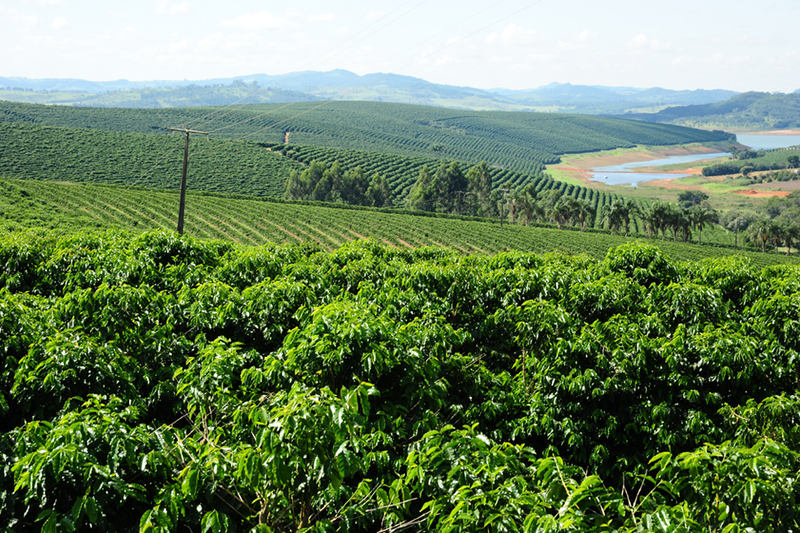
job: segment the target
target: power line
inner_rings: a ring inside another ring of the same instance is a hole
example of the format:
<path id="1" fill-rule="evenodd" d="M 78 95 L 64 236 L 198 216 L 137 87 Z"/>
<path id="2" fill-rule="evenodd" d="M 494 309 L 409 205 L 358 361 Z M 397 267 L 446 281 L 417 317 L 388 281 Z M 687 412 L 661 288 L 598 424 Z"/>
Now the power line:
<path id="1" fill-rule="evenodd" d="M 403 66 L 400 70 L 408 67 L 476 35 L 495 25 L 516 15 L 540 3 L 545 0 L 539 0 L 485 26 L 484 26 L 465 36 Z M 236 141 L 241 140 L 294 119 L 330 104 L 334 100 L 328 100 L 317 106 L 288 118 L 239 137 L 230 141 L 204 151 L 202 153 L 222 147 Z M 255 120 L 276 110 L 271 110 L 254 117 L 211 131 L 213 133 L 254 120 Z M 388 77 L 391 74 L 385 74 L 344 94 L 346 96 L 358 90 L 374 84 Z M 283 109 L 297 102 L 279 108 Z M 487 8 L 478 13 L 479 14 L 490 8 Z M 423 43 L 432 38 L 427 38 Z M 476 14 L 468 18 L 473 18 Z"/>
<path id="2" fill-rule="evenodd" d="M 188 163 L 188 154 L 190 134 L 195 134 L 208 135 L 208 133 L 200 131 L 187 129 L 188 128 L 175 128 L 169 127 L 168 130 L 179 132 L 185 134 L 185 143 L 181 183 L 180 200 L 177 230 L 178 234 L 183 234 L 186 188 L 187 171 Z"/>
<path id="3" fill-rule="evenodd" d="M 184 152 L 184 163 L 182 175 L 181 194 L 181 202 L 179 216 L 178 231 L 182 234 L 183 224 L 183 216 L 185 200 L 185 191 L 186 171 L 188 164 L 188 151 L 189 137 L 190 133 L 207 134 L 215 132 L 262 117 L 277 110 L 270 110 L 270 111 L 260 114 L 243 121 L 207 132 L 202 132 L 190 130 L 186 128 L 166 128 L 170 130 L 182 132 L 186 134 L 186 140 Z M 406 68 L 442 51 L 462 42 L 509 18 L 513 17 L 521 12 L 542 2 L 544 0 L 539 0 L 513 13 L 484 26 L 462 38 L 450 43 L 403 66 L 400 70 Z M 265 130 L 270 129 L 328 105 L 334 101 L 330 100 L 319 105 L 288 118 L 216 146 L 202 151 L 200 154 L 215 150 L 237 141 L 242 140 Z M 365 87 L 372 85 L 388 77 L 391 74 L 385 74 L 346 93 L 345 96 Z M 424 43 L 449 30 L 449 28 L 433 36 L 428 38 L 401 52 L 391 57 L 394 57 Z M 492 8 L 503 1 L 500 0 L 488 8 L 486 8 L 464 20 L 466 21 Z M 413 8 L 402 15 L 403 16 L 423 4 L 426 0 L 422 1 Z M 298 102 L 292 102 L 278 109 L 279 110 L 290 106 Z M 150 171 L 167 157 L 165 156 L 154 165 Z M 372 35 L 377 32 L 373 32 L 364 38 Z M 501 226 L 502 224 L 502 214 L 501 216 Z M 210 114 L 207 117 L 214 115 Z M 211 121 L 204 123 L 207 124 Z"/>
<path id="4" fill-rule="evenodd" d="M 329 60 L 343 53 L 384 28 L 395 22 L 420 6 L 428 0 L 424 0 L 411 9 L 355 43 L 347 48 L 340 50 L 325 60 Z M 413 0 L 407 0 L 407 1 L 385 15 L 382 16 L 364 28 L 335 46 L 334 49 L 349 41 L 399 10 Z M 219 112 L 236 105 L 245 100 L 268 88 L 264 87 L 234 102 L 199 119 L 195 119 L 187 124 L 187 127 L 192 124 L 200 120 L 210 117 Z M 326 51 L 313 59 L 298 67 L 302 69 L 323 58 L 330 51 Z M 303 73 L 298 73 L 294 76 L 289 78 L 288 81 L 299 78 Z M 233 110 L 213 120 L 218 120 L 237 110 Z M 201 123 L 199 127 L 206 126 L 210 121 Z M 240 108 L 247 104 L 243 104 Z"/>
<path id="5" fill-rule="evenodd" d="M 389 60 L 417 47 L 431 40 L 440 35 L 449 31 L 454 28 L 475 17 L 491 9 L 506 0 L 499 0 L 499 1 L 482 10 L 479 11 L 455 24 L 441 31 L 436 34 L 421 41 L 393 55 L 388 58 L 385 58 L 380 61 L 373 63 L 373 66 L 367 67 L 368 71 L 371 67 L 387 60 Z M 270 110 L 263 113 L 243 120 L 211 131 L 211 133 L 215 133 L 232 127 L 256 120 L 261 117 L 282 110 L 306 99 L 304 98 L 287 104 L 277 109 Z M 391 74 L 386 74 L 371 81 L 354 88 L 352 90 L 341 95 L 345 97 L 369 86 L 379 82 L 389 76 Z M 491 25 L 484 28 L 480 29 L 476 32 L 467 36 L 464 39 L 468 38 L 479 32 L 483 31 L 487 28 L 491 26 Z M 521 9 L 520 11 L 516 12 L 508 17 L 506 17 L 497 22 L 493 23 L 492 25 L 496 24 L 522 11 Z M 426 59 L 430 55 L 432 55 L 438 52 L 438 50 L 427 55 L 421 59 Z M 406 65 L 406 67 L 419 61 L 418 60 Z M 523 10 L 528 8 L 536 4 L 532 4 L 523 9 Z M 420 5 L 419 3 L 414 9 Z M 542 0 L 538 0 L 541 2 Z"/>

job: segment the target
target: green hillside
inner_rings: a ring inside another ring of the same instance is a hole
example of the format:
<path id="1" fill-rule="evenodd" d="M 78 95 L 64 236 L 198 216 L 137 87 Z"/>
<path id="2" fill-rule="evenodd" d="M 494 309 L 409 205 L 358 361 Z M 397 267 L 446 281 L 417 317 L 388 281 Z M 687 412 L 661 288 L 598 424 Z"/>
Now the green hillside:
<path id="1" fill-rule="evenodd" d="M 168 189 L 179 188 L 184 142 L 184 136 L 147 135 L 98 130 L 49 127 L 18 123 L 0 122 L 0 175 L 13 178 L 134 185 Z M 302 170 L 303 164 L 268 150 L 261 144 L 250 141 L 231 142 L 221 139 L 192 139 L 189 189 L 266 196 L 281 196 L 285 182 L 292 170 Z"/>
<path id="2" fill-rule="evenodd" d="M 179 188 L 184 136 L 150 135 L 72 128 L 62 128 L 0 122 L 0 175 L 11 178 L 144 186 L 163 189 Z M 193 137 L 191 141 L 189 190 L 276 197 L 282 196 L 286 179 L 293 170 L 301 170 L 315 160 L 329 165 L 337 161 L 347 170 L 359 167 L 369 176 L 376 174 L 385 175 L 392 189 L 395 205 L 402 206 L 403 200 L 425 164 L 433 170 L 448 159 L 442 159 L 298 145 L 276 145 L 243 140 L 239 141 Z M 556 188 L 568 195 L 589 200 L 599 213 L 603 205 L 612 203 L 619 195 L 560 182 L 539 173 L 525 174 L 501 168 L 492 168 L 494 187 L 520 187 L 531 183 L 539 193 Z M 462 167 L 466 170 L 470 164 L 461 160 Z"/>
<path id="3" fill-rule="evenodd" d="M 575 230 L 505 224 L 501 229 L 498 221 L 429 214 L 240 198 L 189 192 L 187 199 L 185 230 L 189 235 L 205 239 L 218 239 L 252 245 L 287 242 L 308 242 L 333 250 L 345 243 L 366 237 L 400 248 L 439 246 L 465 253 L 495 253 L 510 250 L 544 253 L 558 250 L 570 254 L 586 254 L 601 259 L 610 248 L 636 239 L 596 231 L 582 232 Z M 52 231 L 68 235 L 89 228 L 101 229 L 112 228 L 136 232 L 163 229 L 174 230 L 177 221 L 178 195 L 172 192 L 127 187 L 12 180 L 0 180 L 0 229 L 10 232 L 25 231 Z M 736 253 L 748 256 L 758 265 L 800 262 L 796 256 L 735 251 L 729 247 L 704 246 L 652 239 L 656 244 L 675 259 L 696 260 L 708 257 L 723 257 Z M 704 243 L 711 238 L 704 232 Z"/>
<path id="4" fill-rule="evenodd" d="M 147 109 L 85 108 L 21 104 L 0 102 L 0 122 L 16 122 L 74 128 L 87 128 L 140 133 L 167 133 L 166 127 L 182 125 L 211 132 L 213 137 L 240 138 L 277 143 L 292 143 L 423 157 L 433 156 L 474 163 L 484 160 L 490 164 L 526 173 L 558 161 L 559 154 L 592 151 L 638 145 L 665 145 L 729 140 L 729 134 L 678 127 L 579 115 L 463 111 L 421 106 L 368 102 L 341 102 L 259 105 L 228 109 L 214 108 Z"/>
<path id="5" fill-rule="evenodd" d="M 775 93 L 748 92 L 734 96 L 728 100 L 722 102 L 698 105 L 671 107 L 652 114 L 627 114 L 620 117 L 655 122 L 677 124 L 691 127 L 728 129 L 749 131 L 779 129 L 800 128 L 800 93 L 783 94 Z"/>
<path id="6" fill-rule="evenodd" d="M 800 156 L 800 148 L 795 147 L 791 148 L 785 148 L 755 151 L 747 150 L 740 151 L 729 161 L 708 166 L 703 168 L 703 174 L 707 176 L 714 176 L 739 173 L 744 167 L 750 167 L 750 171 L 776 170 L 797 168 L 797 160 Z"/>

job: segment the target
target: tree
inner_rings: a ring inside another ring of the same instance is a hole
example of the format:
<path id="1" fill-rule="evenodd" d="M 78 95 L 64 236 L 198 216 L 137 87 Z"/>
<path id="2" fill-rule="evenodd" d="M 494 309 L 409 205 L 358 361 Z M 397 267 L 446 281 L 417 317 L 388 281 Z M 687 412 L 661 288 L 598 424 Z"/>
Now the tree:
<path id="1" fill-rule="evenodd" d="M 625 236 L 629 235 L 630 222 L 632 217 L 639 213 L 638 205 L 631 199 L 617 199 L 612 204 L 604 206 L 603 211 L 603 222 L 608 224 L 610 229 L 615 232 L 620 228 L 624 226 L 625 230 Z"/>
<path id="2" fill-rule="evenodd" d="M 729 231 L 733 231 L 735 234 L 735 249 L 738 249 L 738 232 L 747 230 L 750 224 L 758 218 L 755 213 L 748 211 L 728 211 L 722 218 L 722 225 Z"/>
<path id="3" fill-rule="evenodd" d="M 406 200 L 406 204 L 409 209 L 428 211 L 433 211 L 435 207 L 436 192 L 433 186 L 433 178 L 426 164 L 421 170 L 417 181 L 410 191 Z"/>
<path id="4" fill-rule="evenodd" d="M 563 225 L 571 220 L 577 211 L 577 201 L 574 197 L 563 195 L 550 210 L 550 218 L 556 222 L 558 229 L 562 229 Z"/>
<path id="5" fill-rule="evenodd" d="M 344 174 L 341 179 L 340 195 L 343 202 L 355 205 L 370 205 L 366 195 L 369 184 L 368 178 L 364 174 L 361 167 L 357 167 Z"/>
<path id="6" fill-rule="evenodd" d="M 796 155 L 788 156 L 788 160 L 789 168 L 800 168 L 800 156 Z"/>
<path id="7" fill-rule="evenodd" d="M 534 220 L 542 219 L 546 216 L 542 203 L 538 200 L 534 185 L 530 184 L 521 190 L 516 189 L 512 192 L 513 204 L 515 207 L 515 212 L 519 217 L 521 224 L 528 225 Z"/>
<path id="8" fill-rule="evenodd" d="M 392 204 L 391 191 L 385 176 L 376 174 L 373 178 L 366 192 L 365 196 L 367 201 L 367 205 L 374 207 L 390 207 Z"/>
<path id="9" fill-rule="evenodd" d="M 688 208 L 699 205 L 705 201 L 707 201 L 709 197 L 707 194 L 701 191 L 690 190 L 686 190 L 681 192 L 678 197 L 678 202 L 681 207 Z"/>
<path id="10" fill-rule="evenodd" d="M 474 210 L 471 214 L 479 216 L 491 217 L 496 215 L 496 205 L 491 199 L 492 183 L 491 170 L 484 160 L 481 163 L 471 168 L 467 174 L 468 189 L 467 190 L 470 195 L 471 211 Z"/>
<path id="11" fill-rule="evenodd" d="M 692 225 L 694 226 L 698 233 L 698 244 L 701 244 L 701 233 L 706 224 L 714 224 L 718 222 L 719 218 L 717 212 L 709 207 L 697 205 L 688 210 L 689 219 Z"/>
<path id="12" fill-rule="evenodd" d="M 629 236 L 631 219 L 640 213 L 639 205 L 632 199 L 628 198 L 621 201 L 620 213 L 625 227 L 625 236 Z"/>
<path id="13" fill-rule="evenodd" d="M 619 228 L 623 223 L 620 208 L 618 201 L 611 204 L 607 204 L 603 206 L 601 223 L 606 224 L 613 234 L 616 234 Z"/>
<path id="14" fill-rule="evenodd" d="M 584 231 L 587 224 L 589 220 L 593 218 L 595 214 L 594 209 L 590 202 L 586 200 L 579 200 L 577 203 L 577 209 L 575 215 L 579 223 L 581 231 Z"/>
<path id="15" fill-rule="evenodd" d="M 437 209 L 446 213 L 455 213 L 457 205 L 457 192 L 467 190 L 468 184 L 467 180 L 460 168 L 457 162 L 452 162 L 449 166 L 443 162 L 437 171 L 433 181 L 433 187 L 436 192 L 436 196 L 435 201 Z"/>
<path id="16" fill-rule="evenodd" d="M 786 253 L 787 256 L 790 255 L 792 244 L 800 239 L 800 225 L 793 223 L 786 223 L 781 225 L 781 233 L 783 237 L 784 244 L 787 248 Z"/>
<path id="17" fill-rule="evenodd" d="M 327 170 L 327 166 L 323 162 L 319 162 L 315 160 L 300 175 L 293 171 L 286 183 L 285 198 L 293 200 L 305 200 L 309 199 Z"/>
<path id="18" fill-rule="evenodd" d="M 750 225 L 750 232 L 751 238 L 756 245 L 762 247 L 762 252 L 766 252 L 766 245 L 771 239 L 773 232 L 773 223 L 769 218 L 763 217 L 760 218 Z"/>

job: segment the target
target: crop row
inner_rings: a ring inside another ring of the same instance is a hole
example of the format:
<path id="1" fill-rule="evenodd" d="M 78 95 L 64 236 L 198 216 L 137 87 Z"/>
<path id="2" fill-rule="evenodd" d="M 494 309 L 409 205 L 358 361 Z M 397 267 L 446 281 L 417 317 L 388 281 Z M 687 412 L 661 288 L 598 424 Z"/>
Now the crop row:
<path id="1" fill-rule="evenodd" d="M 609 248 L 632 240 L 603 232 L 585 232 L 504 224 L 502 229 L 497 221 L 466 220 L 455 217 L 423 216 L 403 213 L 235 198 L 190 193 L 187 198 L 185 232 L 200 238 L 216 238 L 246 244 L 258 245 L 268 242 L 312 242 L 329 249 L 335 249 L 347 242 L 363 238 L 370 238 L 400 248 L 415 248 L 427 246 L 441 246 L 465 252 L 496 253 L 512 249 L 542 253 L 557 250 L 572 254 L 585 254 L 602 258 Z M 0 207 L 3 226 L 6 230 L 48 228 L 69 232 L 89 227 L 126 229 L 136 231 L 159 229 L 174 229 L 177 223 L 178 195 L 172 192 L 86 184 L 65 184 L 37 181 L 2 180 L 4 194 Z M 730 255 L 732 249 L 652 240 L 677 259 L 692 260 Z M 795 261 L 794 257 L 741 251 L 761 265 Z"/>
<path id="2" fill-rule="evenodd" d="M 526 165 L 557 162 L 559 154 L 592 151 L 643 144 L 659 145 L 728 140 L 730 135 L 675 126 L 580 115 L 522 113 L 474 112 L 421 106 L 368 102 L 342 102 L 259 105 L 227 109 L 201 108 L 145 109 L 81 108 L 4 103 L 0 104 L 0 121 L 145 133 L 167 133 L 166 127 L 187 124 L 222 137 L 235 138 L 247 135 L 248 139 L 276 143 L 284 142 L 287 132 L 294 143 L 426 157 L 438 153 L 449 158 L 477 163 L 482 160 L 525 173 L 533 171 Z"/>
<path id="3" fill-rule="evenodd" d="M 166 189 L 179 188 L 182 159 L 183 136 L 159 136 L 80 129 L 59 128 L 0 122 L 0 175 L 13 178 L 137 185 Z M 243 141 L 233 143 L 218 139 L 209 141 L 192 138 L 190 149 L 190 177 L 188 188 L 195 190 L 266 196 L 282 195 L 285 181 L 293 169 L 302 169 L 302 165 L 267 150 L 258 143 Z"/>

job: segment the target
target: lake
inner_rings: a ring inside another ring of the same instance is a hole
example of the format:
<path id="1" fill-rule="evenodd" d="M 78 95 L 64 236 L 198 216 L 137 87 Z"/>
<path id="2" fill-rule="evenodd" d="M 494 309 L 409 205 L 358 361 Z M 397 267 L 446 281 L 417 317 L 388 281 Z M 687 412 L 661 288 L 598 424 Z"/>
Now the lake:
<path id="1" fill-rule="evenodd" d="M 713 153 L 670 156 L 666 158 L 655 160 L 634 162 L 590 169 L 591 180 L 612 185 L 628 184 L 634 187 L 640 182 L 669 178 L 678 178 L 691 175 L 687 173 L 650 173 L 634 172 L 636 168 L 660 166 L 664 165 L 684 163 L 729 156 L 727 152 Z"/>
<path id="2" fill-rule="evenodd" d="M 712 153 L 708 154 L 699 154 L 672 156 L 662 159 L 629 163 L 590 169 L 591 180 L 612 185 L 620 185 L 627 184 L 634 187 L 639 183 L 658 179 L 679 178 L 689 176 L 689 173 L 645 173 L 635 172 L 636 168 L 661 166 L 670 164 L 687 163 L 701 160 L 728 156 L 728 153 Z M 783 148 L 800 145 L 800 135 L 749 135 L 737 134 L 738 142 L 753 149 L 766 149 Z"/>
<path id="3" fill-rule="evenodd" d="M 755 150 L 762 149 L 766 149 L 783 148 L 800 145 L 800 135 L 749 135 L 737 134 L 737 138 L 738 142 Z"/>

